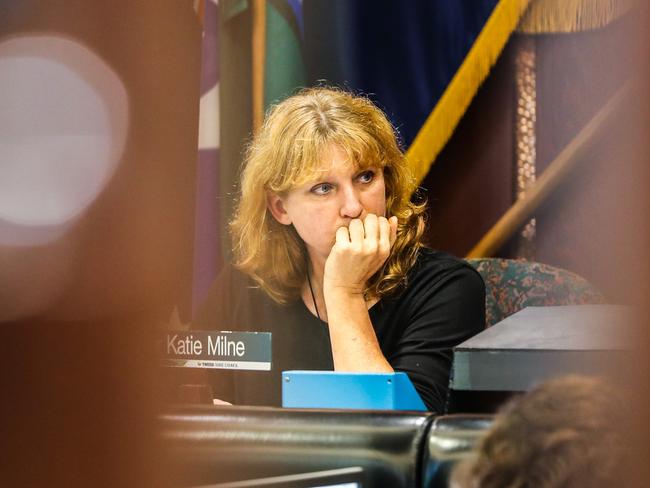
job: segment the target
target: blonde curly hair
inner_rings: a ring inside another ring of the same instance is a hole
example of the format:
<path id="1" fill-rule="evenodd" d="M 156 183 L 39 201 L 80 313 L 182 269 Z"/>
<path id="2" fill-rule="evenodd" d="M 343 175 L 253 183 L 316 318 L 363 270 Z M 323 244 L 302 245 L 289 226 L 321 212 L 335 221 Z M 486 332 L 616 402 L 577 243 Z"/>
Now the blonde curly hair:
<path id="1" fill-rule="evenodd" d="M 293 227 L 280 224 L 274 219 L 267 207 L 267 196 L 269 191 L 282 196 L 316 176 L 323 157 L 331 145 L 339 146 L 359 170 L 370 168 L 382 168 L 384 172 L 387 216 L 396 216 L 398 220 L 397 238 L 383 267 L 368 280 L 365 292 L 367 298 L 381 298 L 395 292 L 405 284 L 407 271 L 414 265 L 424 230 L 423 214 L 426 203 L 412 203 L 410 196 L 416 185 L 397 140 L 395 131 L 383 112 L 368 99 L 339 89 L 318 87 L 304 90 L 274 106 L 268 111 L 264 123 L 247 148 L 241 179 L 241 188 L 233 219 L 230 223 L 235 266 L 249 275 L 278 303 L 285 304 L 298 299 L 308 271 L 308 257 L 305 245 Z"/>

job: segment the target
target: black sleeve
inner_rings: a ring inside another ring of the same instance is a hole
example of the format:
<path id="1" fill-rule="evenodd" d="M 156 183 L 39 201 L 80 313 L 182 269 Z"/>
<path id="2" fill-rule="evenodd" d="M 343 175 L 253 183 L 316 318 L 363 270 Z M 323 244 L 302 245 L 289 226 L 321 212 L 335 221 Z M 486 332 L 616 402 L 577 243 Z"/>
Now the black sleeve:
<path id="1" fill-rule="evenodd" d="M 425 278 L 414 284 L 419 289 L 413 296 L 413 302 L 410 307 L 410 313 L 400 339 L 389 360 L 395 370 L 406 372 L 429 410 L 441 413 L 445 411 L 453 353 L 452 348 L 484 329 L 485 317 L 485 290 L 483 280 L 475 270 L 465 265 L 459 265 L 445 272 L 434 282 L 427 283 Z"/>
<path id="2" fill-rule="evenodd" d="M 227 264 L 221 271 L 209 289 L 207 297 L 200 307 L 192 323 L 192 329 L 197 330 L 231 330 L 230 327 L 234 320 L 234 315 L 236 311 L 235 303 L 239 300 L 237 291 L 242 287 L 240 274 L 231 265 Z"/>

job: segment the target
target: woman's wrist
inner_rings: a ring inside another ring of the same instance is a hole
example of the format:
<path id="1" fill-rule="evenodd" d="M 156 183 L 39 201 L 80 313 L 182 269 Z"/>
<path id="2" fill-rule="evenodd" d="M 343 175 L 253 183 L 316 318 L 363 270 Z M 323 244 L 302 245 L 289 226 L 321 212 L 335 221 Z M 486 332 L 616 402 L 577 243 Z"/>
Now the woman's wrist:
<path id="1" fill-rule="evenodd" d="M 324 288 L 324 300 L 327 311 L 330 328 L 336 328 L 340 324 L 347 324 L 346 329 L 350 323 L 354 324 L 359 322 L 358 317 L 364 317 L 367 321 L 367 308 L 362 289 L 358 287 L 338 286 Z"/>
<path id="2" fill-rule="evenodd" d="M 323 291 L 326 303 L 328 296 L 340 298 L 354 298 L 358 296 L 363 296 L 365 285 L 363 284 L 353 284 L 332 282 L 326 279 L 323 284 Z"/>

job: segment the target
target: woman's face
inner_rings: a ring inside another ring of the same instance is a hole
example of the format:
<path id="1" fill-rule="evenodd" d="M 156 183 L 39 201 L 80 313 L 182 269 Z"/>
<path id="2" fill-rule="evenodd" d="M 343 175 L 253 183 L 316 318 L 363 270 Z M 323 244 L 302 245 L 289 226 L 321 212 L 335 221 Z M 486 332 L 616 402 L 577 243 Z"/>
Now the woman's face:
<path id="1" fill-rule="evenodd" d="M 343 225 L 347 227 L 352 219 L 358 218 L 362 219 L 370 213 L 385 217 L 386 209 L 386 200 L 384 178 L 382 168 L 357 169 L 340 148 L 333 145 L 323 158 L 320 165 L 321 171 L 313 180 L 292 190 L 284 198 L 271 193 L 268 198 L 268 206 L 277 221 L 285 225 L 293 225 L 305 244 L 313 263 L 325 262 L 335 241 L 336 230 Z"/>

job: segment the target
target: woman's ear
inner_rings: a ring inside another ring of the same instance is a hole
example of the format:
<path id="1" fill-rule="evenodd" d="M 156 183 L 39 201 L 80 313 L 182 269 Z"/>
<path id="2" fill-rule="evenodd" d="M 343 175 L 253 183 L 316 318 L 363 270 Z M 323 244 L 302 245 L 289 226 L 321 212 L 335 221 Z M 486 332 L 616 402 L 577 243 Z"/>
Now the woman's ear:
<path id="1" fill-rule="evenodd" d="M 281 224 L 286 225 L 290 225 L 292 221 L 285 208 L 282 198 L 278 195 L 272 192 L 267 192 L 267 206 L 269 210 L 275 219 Z"/>

